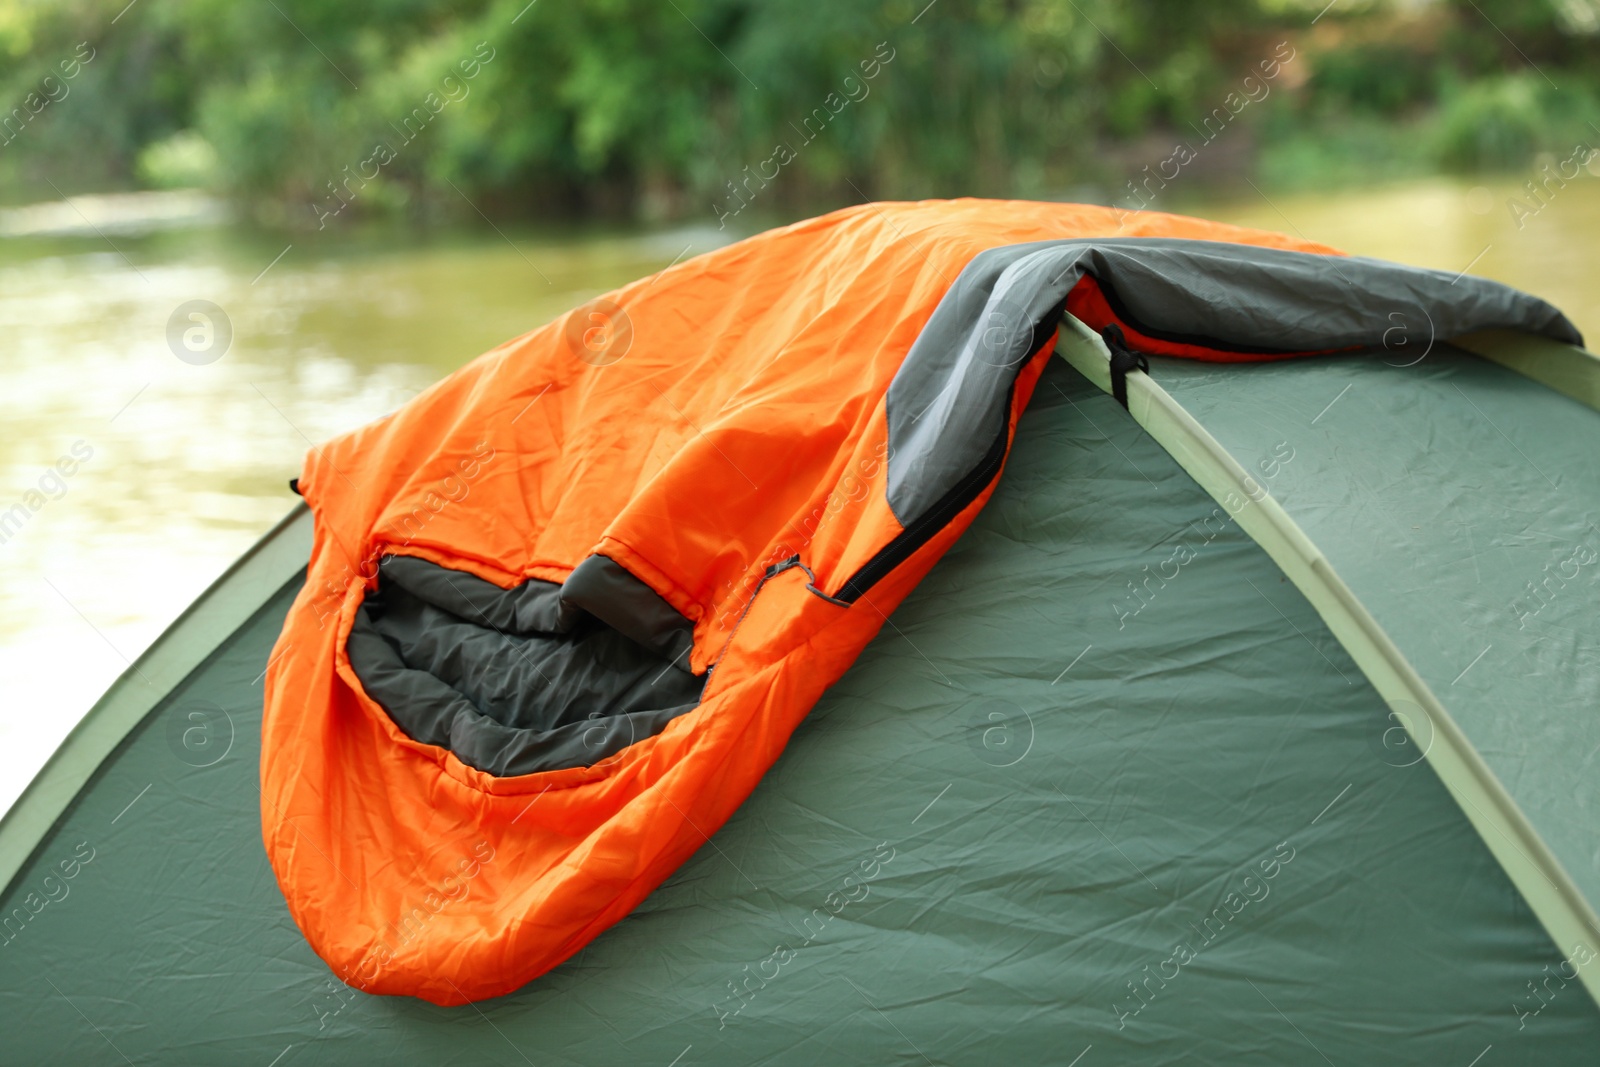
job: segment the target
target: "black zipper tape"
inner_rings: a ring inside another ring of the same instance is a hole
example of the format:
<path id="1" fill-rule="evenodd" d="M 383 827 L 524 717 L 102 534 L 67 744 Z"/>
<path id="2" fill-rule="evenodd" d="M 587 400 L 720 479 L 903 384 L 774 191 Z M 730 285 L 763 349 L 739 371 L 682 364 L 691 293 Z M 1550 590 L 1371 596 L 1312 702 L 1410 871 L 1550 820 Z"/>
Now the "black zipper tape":
<path id="1" fill-rule="evenodd" d="M 875 584 L 904 562 L 967 507 L 998 475 L 1007 453 L 1012 408 L 1016 387 L 1014 379 L 1007 392 L 998 433 L 979 463 L 941 498 L 859 568 L 830 600 L 851 605 Z M 1018 364 L 1018 372 L 1033 361 L 1058 328 L 1067 303 L 1065 297 L 1034 326 L 1029 347 L 1030 357 Z"/>

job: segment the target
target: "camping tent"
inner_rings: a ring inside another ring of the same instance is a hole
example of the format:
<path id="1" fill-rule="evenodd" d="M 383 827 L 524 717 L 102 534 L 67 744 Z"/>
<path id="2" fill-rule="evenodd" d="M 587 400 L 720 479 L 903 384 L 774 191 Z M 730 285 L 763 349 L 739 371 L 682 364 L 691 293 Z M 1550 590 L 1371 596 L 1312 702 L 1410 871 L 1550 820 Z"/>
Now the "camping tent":
<path id="1" fill-rule="evenodd" d="M 1600 365 L 1582 350 L 1530 337 L 1421 338 L 1380 351 L 1230 368 L 1152 356 L 1115 403 L 1107 347 L 1068 316 L 991 502 L 805 722 L 753 796 L 668 882 L 575 958 L 512 995 L 456 1009 L 356 992 L 337 981 L 294 926 L 261 848 L 258 767 L 263 675 L 311 545 L 307 511 L 293 512 L 192 607 L 100 701 L 0 825 L 0 994 L 6 1063 L 824 1063 L 1592 1063 L 1600 1040 L 1600 846 L 1592 765 L 1600 740 L 1596 572 Z M 495 863 L 466 829 L 438 848 L 470 869 Z"/>

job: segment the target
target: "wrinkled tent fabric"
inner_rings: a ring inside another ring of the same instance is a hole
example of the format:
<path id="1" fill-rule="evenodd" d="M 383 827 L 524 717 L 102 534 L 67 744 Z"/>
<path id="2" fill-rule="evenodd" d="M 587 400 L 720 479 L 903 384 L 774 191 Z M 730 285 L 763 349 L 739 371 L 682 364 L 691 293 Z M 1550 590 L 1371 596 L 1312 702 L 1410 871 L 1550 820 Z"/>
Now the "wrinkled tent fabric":
<path id="1" fill-rule="evenodd" d="M 1132 1063 L 1321 1064 L 1399 1066 L 1504 1063 L 1589 1067 L 1600 1044 L 1600 1009 L 1560 973 L 1571 946 L 1553 946 L 1428 763 L 1386 746 L 1390 710 L 1279 569 L 1121 408 L 1056 358 L 1042 377 L 993 500 L 810 715 L 746 804 L 632 915 L 546 977 L 475 1010 L 364 995 L 338 984 L 292 922 L 258 841 L 261 675 L 300 581 L 298 577 L 172 692 L 100 768 L 0 898 L 4 916 L 64 883 L 69 893 L 5 928 L 0 974 L 6 1061 L 46 1067 L 125 1062 L 183 1067 L 279 1061 L 278 1067 L 412 1062 L 564 1067 L 635 1063 L 877 1066 L 905 1062 L 1059 1064 Z M 1440 420 L 1474 436 L 1487 417 L 1563 485 L 1600 449 L 1600 418 L 1481 360 L 1425 363 L 1438 398 L 1405 411 L 1414 373 L 1370 356 L 1279 364 L 1263 375 L 1195 366 L 1196 402 L 1270 414 L 1269 424 L 1236 441 L 1251 470 L 1288 436 L 1296 454 L 1267 485 L 1294 498 L 1343 457 L 1356 458 L 1344 502 L 1355 519 L 1402 488 L 1384 481 Z M 1516 528 L 1520 500 L 1539 508 L 1551 487 L 1521 470 L 1514 449 L 1472 439 L 1486 454 L 1474 503 Z M 1457 601 L 1431 581 L 1453 560 L 1473 580 L 1455 545 L 1435 540 L 1393 592 L 1414 597 L 1409 623 L 1423 646 Z M 1126 582 L 1172 556 L 1174 530 L 1196 553 L 1142 613 L 1118 626 Z M 234 737 L 226 756 L 190 754 L 170 740 L 206 708 L 227 709 Z M 1517 701 L 1506 735 L 1562 737 L 1574 717 L 1533 691 Z M 464 823 L 415 874 L 420 903 L 482 840 Z M 1341 562 L 1367 555 L 1372 525 L 1328 515 L 1318 541 Z M 1458 686 L 1523 686 L 1526 673 L 1491 652 Z M 1594 636 L 1596 595 L 1576 586 L 1554 624 Z M 439 919 L 478 900 L 499 853 L 413 937 L 439 938 Z M 1492 550 L 1480 560 L 1487 599 L 1520 572 L 1520 560 Z M 1366 372 L 1333 412 L 1307 427 L 1343 384 L 1337 367 Z M 1449 507 L 1456 484 L 1440 479 L 1417 510 Z M 94 856 L 62 884 L 59 865 L 83 842 Z M 1232 915 L 1226 902 L 1253 870 L 1252 899 Z M 1307 523 L 1327 509 L 1320 493 L 1294 505 Z M 1407 446 L 1395 457 L 1387 443 L 1403 417 Z M 1571 780 L 1539 760 L 1525 777 Z M 1200 952 L 1174 973 L 1179 941 Z M 1187 367 L 1155 367 L 1159 382 Z"/>
<path id="2" fill-rule="evenodd" d="M 1235 382 L 1176 359 L 1155 361 L 1151 374 L 1249 470 L 1270 481 L 1271 492 L 1292 514 L 1435 692 L 1587 900 L 1600 903 L 1600 789 L 1591 788 L 1593 754 L 1600 749 L 1600 596 L 1600 466 L 1594 459 L 1596 411 L 1493 364 L 1419 337 L 1410 349 L 1394 347 L 1378 358 L 1350 357 L 1257 368 L 1250 385 L 1275 393 L 1297 390 L 1307 401 L 1296 413 L 1267 411 Z M 1411 754 L 1394 760 L 1416 760 L 1433 739 L 1423 728 Z M 1272 451 L 1292 439 L 1293 462 L 1276 462 Z M 1338 395 L 1338 403 L 1312 426 L 1308 422 Z"/>
<path id="3" fill-rule="evenodd" d="M 506 993 L 553 967 L 631 910 L 730 817 L 782 749 L 793 729 L 988 500 L 1065 309 L 1098 327 L 1116 321 L 1152 350 L 1223 361 L 1381 345 L 1395 304 L 1453 332 L 1500 326 L 1575 341 L 1578 334 L 1549 304 L 1493 283 L 1337 256 L 1304 242 L 1182 218 L 1061 205 L 969 201 L 856 208 L 763 235 L 638 282 L 477 360 L 384 420 L 313 451 L 299 483 L 317 519 L 308 584 L 290 611 L 267 677 L 262 769 L 266 848 L 297 924 L 341 978 L 363 989 L 453 1003 Z M 473 905 L 441 913 L 442 936 L 412 943 L 393 934 L 417 909 L 415 873 L 434 858 L 442 831 L 470 823 L 501 862 L 476 879 Z M 574 667 L 613 715 L 592 720 L 563 704 L 550 677 L 532 697 L 486 690 L 496 662 Z M 435 589 L 475 578 L 500 599 L 460 615 L 387 589 L 382 569 L 398 557 Z M 524 631 L 494 625 L 525 598 L 561 605 Z M 655 657 L 617 656 L 618 639 L 576 642 L 573 628 L 608 628 Z M 673 683 L 659 694 L 640 684 L 654 666 Z M 586 344 L 595 315 L 612 331 L 610 343 Z M 547 736 L 565 729 L 579 740 L 554 755 Z"/>

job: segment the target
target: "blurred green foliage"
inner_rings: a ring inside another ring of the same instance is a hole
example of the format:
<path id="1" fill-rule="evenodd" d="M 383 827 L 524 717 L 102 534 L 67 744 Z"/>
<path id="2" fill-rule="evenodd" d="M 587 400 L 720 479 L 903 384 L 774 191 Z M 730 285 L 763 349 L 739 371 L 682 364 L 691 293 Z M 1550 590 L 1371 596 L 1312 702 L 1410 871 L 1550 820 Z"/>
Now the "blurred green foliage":
<path id="1" fill-rule="evenodd" d="M 1276 184 L 1340 183 L 1440 170 L 1474 171 L 1522 167 L 1534 153 L 1600 142 L 1600 0 L 1448 0 L 1324 5 L 1320 0 L 706 0 L 379 0 L 356 6 L 317 0 L 0 0 L 0 197 L 10 201 L 88 190 L 204 184 L 232 195 L 266 221 L 311 227 L 368 213 L 702 217 L 750 200 L 760 212 L 792 212 L 863 197 L 1116 195 L 1128 178 L 1184 141 L 1285 40 L 1297 57 L 1195 168 L 1202 182 L 1259 173 Z M 793 150 L 776 179 L 749 179 L 783 145 Z M 61 64 L 91 54 L 68 79 Z M 893 56 L 866 77 L 873 56 Z"/>

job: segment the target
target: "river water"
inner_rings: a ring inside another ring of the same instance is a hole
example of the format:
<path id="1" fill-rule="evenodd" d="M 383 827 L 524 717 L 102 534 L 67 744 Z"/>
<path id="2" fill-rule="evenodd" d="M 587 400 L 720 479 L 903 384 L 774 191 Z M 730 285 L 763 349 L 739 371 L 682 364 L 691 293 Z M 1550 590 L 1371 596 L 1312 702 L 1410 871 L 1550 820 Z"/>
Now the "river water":
<path id="1" fill-rule="evenodd" d="M 98 217 L 79 232 L 0 237 L 0 514 L 21 503 L 28 515 L 19 527 L 0 528 L 0 806 L 3 812 L 102 691 L 208 583 L 295 503 L 286 486 L 310 445 L 382 415 L 467 360 L 601 292 L 717 246 L 726 238 L 709 228 L 638 235 L 495 231 L 397 236 L 386 232 L 277 236 L 214 223 L 141 234 Z M 1484 186 L 1439 181 L 1340 196 L 1278 197 L 1176 205 L 1189 213 L 1297 234 L 1357 253 L 1502 280 L 1552 300 L 1593 337 L 1600 334 L 1600 180 L 1584 178 L 1536 202 L 1510 181 Z M 169 321 L 181 304 L 206 300 L 224 310 L 233 337 L 218 359 L 218 335 L 177 333 L 182 360 L 169 343 Z"/>

